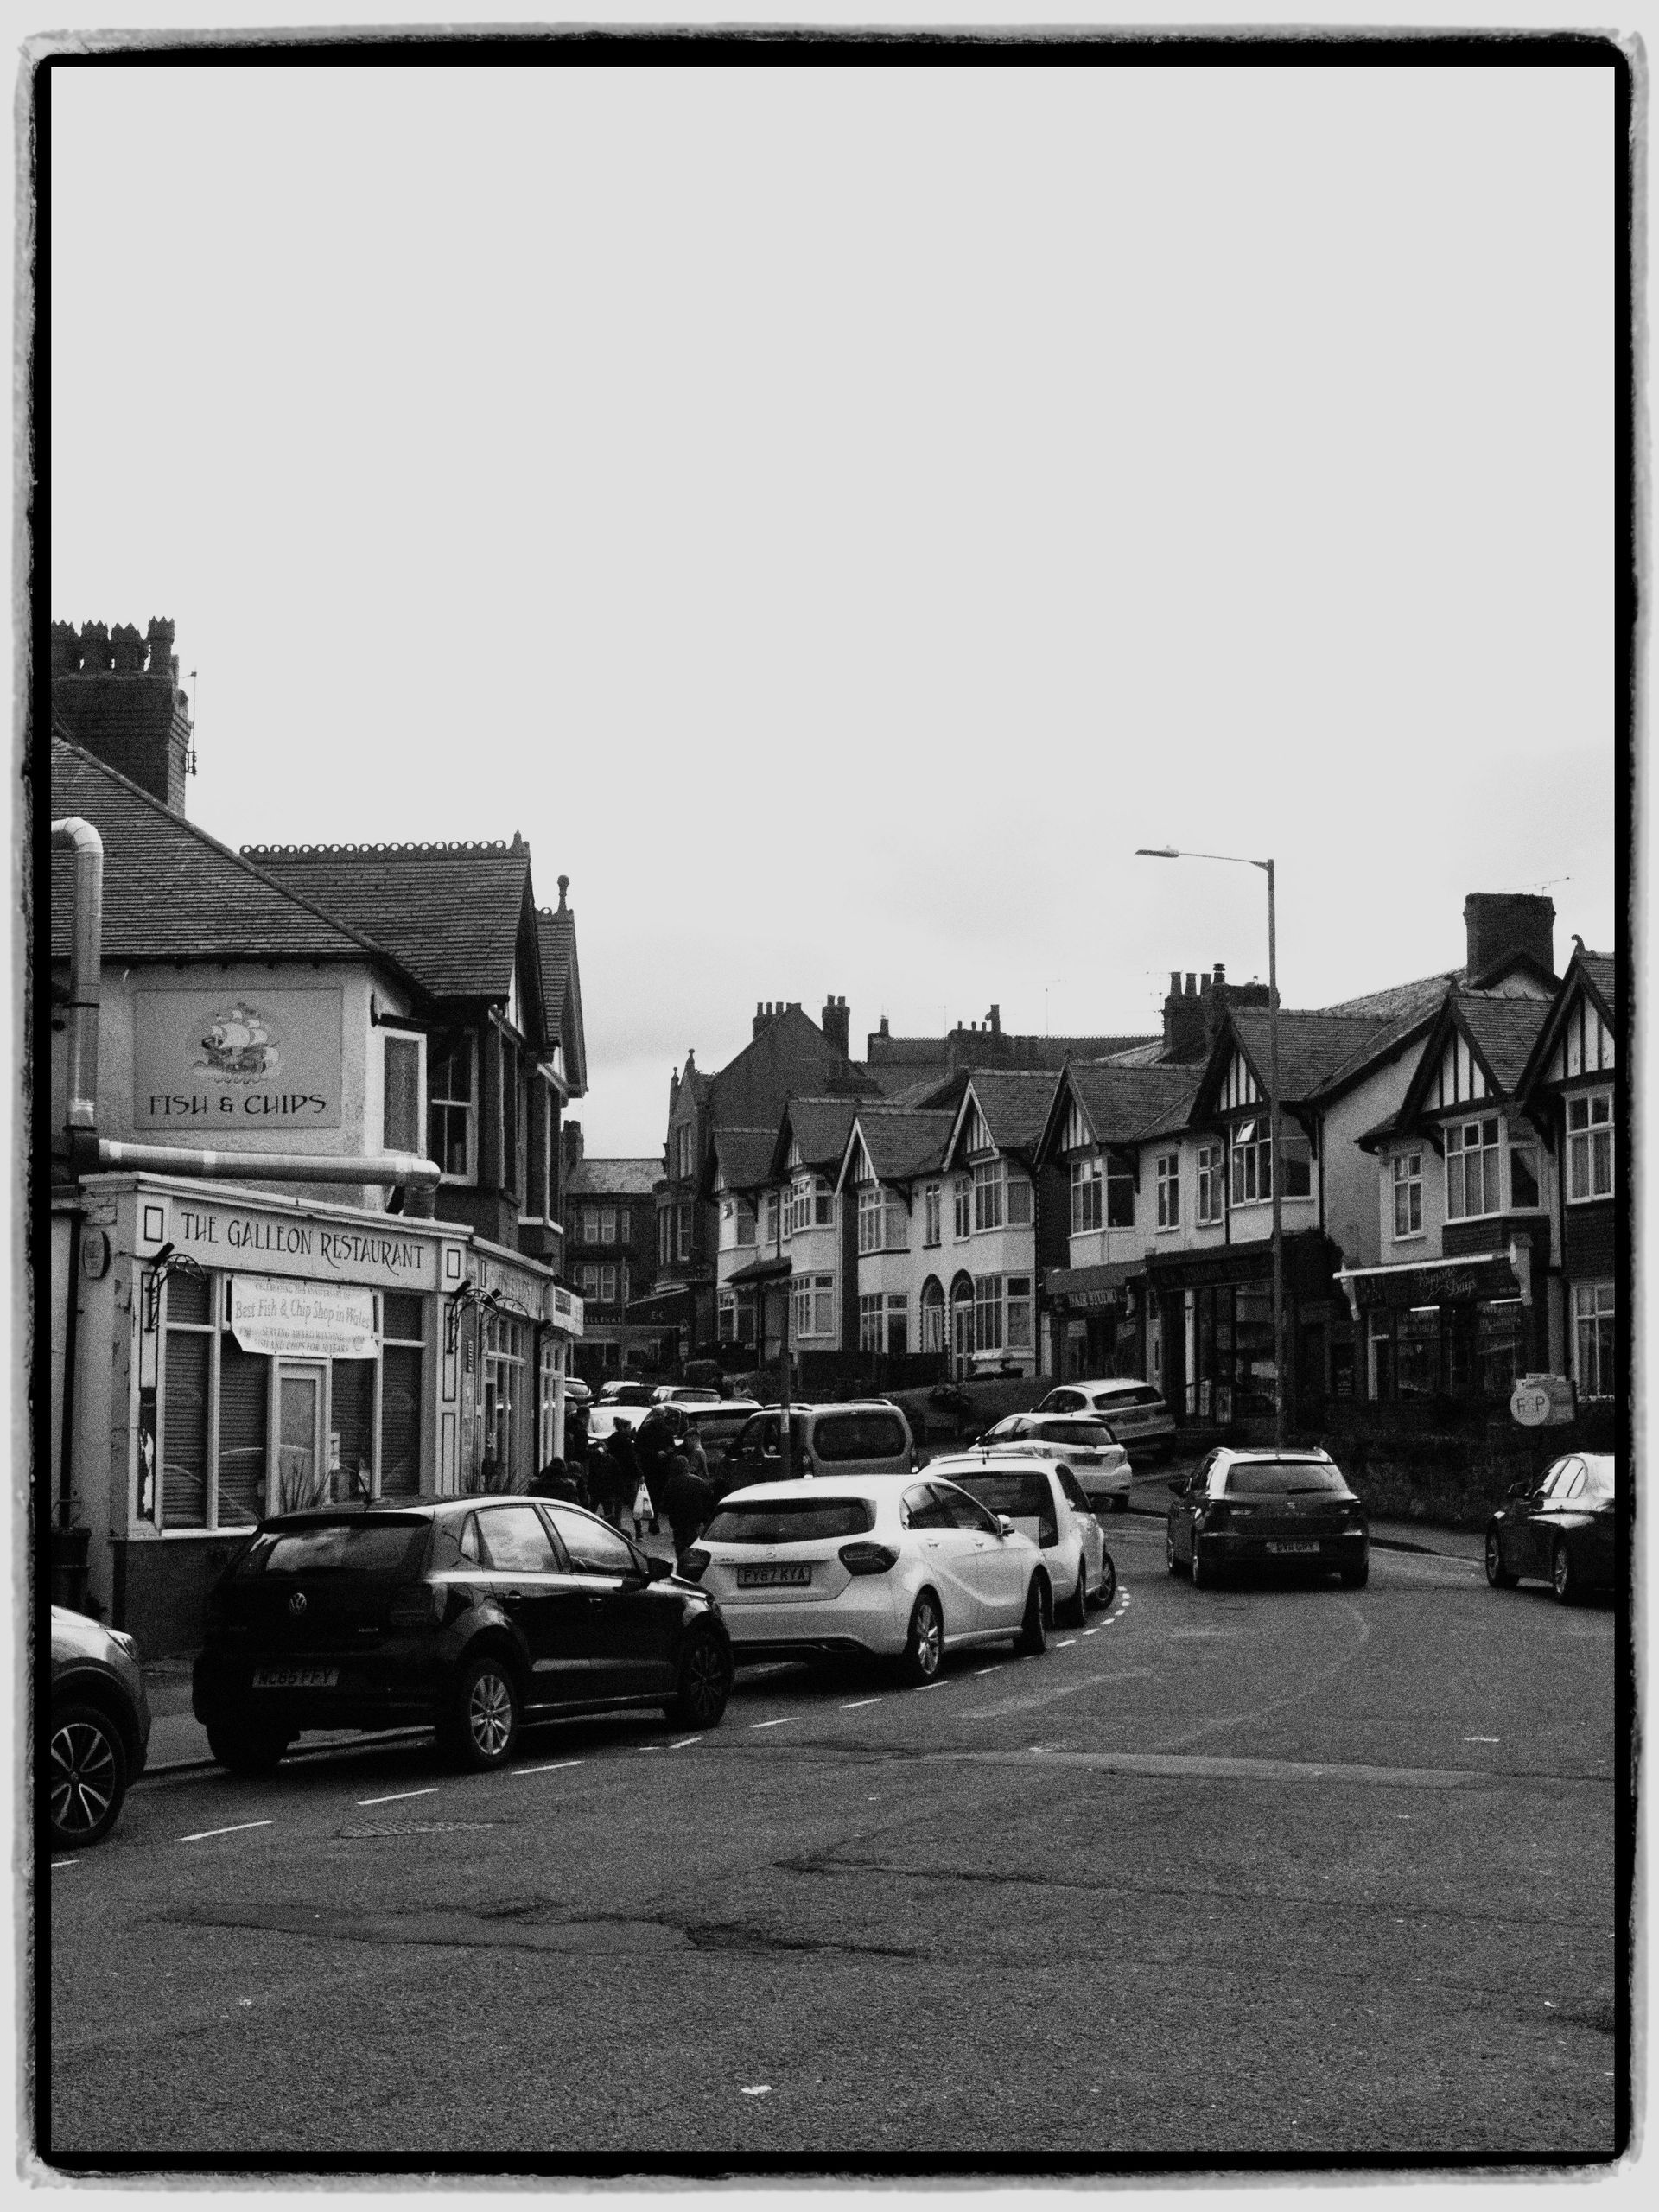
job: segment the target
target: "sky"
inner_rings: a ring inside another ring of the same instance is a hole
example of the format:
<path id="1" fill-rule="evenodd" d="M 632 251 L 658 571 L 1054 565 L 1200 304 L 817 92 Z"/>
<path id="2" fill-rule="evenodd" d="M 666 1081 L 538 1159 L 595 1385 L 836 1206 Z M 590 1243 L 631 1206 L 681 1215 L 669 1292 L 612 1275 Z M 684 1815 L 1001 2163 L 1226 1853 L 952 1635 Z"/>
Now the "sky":
<path id="1" fill-rule="evenodd" d="M 1461 963 L 1467 892 L 1544 889 L 1556 904 L 1556 954 L 1614 944 L 1614 185 L 1611 72 L 1488 69 L 341 71 L 62 72 L 54 79 L 50 611 L 74 623 L 172 618 L 198 721 L 191 816 L 228 843 L 527 837 L 542 904 L 567 874 L 578 926 L 590 1079 L 579 1114 L 590 1154 L 658 1152 L 672 1066 L 719 1067 L 747 1041 L 756 1001 L 847 996 L 853 1033 L 936 1033 L 999 1005 L 1005 1029 L 1152 1033 L 1171 969 L 1266 976 L 1265 883 L 1251 868 L 1135 858 L 1149 843 L 1276 859 L 1282 1001 L 1316 1007 Z"/>

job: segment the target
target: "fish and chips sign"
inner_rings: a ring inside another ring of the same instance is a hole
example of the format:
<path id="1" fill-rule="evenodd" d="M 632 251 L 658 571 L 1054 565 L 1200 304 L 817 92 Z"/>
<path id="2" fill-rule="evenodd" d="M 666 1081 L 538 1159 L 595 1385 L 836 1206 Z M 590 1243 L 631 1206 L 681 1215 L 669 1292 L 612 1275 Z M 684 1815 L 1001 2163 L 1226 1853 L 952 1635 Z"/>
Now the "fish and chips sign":
<path id="1" fill-rule="evenodd" d="M 251 1354 L 307 1358 L 374 1358 L 377 1350 L 372 1292 L 289 1278 L 232 1276 L 229 1322 L 241 1349 Z"/>
<path id="2" fill-rule="evenodd" d="M 190 1128 L 195 1134 L 332 1128 L 341 1126 L 343 993 L 337 988 L 204 991 L 146 988 L 134 991 L 133 1125 L 139 1130 Z"/>

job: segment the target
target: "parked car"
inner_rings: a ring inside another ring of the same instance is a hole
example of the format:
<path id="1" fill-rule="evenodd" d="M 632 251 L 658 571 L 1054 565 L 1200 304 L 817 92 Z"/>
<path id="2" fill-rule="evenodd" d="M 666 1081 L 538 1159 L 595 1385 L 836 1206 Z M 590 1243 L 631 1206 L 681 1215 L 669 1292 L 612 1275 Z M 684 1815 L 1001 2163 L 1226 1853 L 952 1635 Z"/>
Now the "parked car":
<path id="1" fill-rule="evenodd" d="M 908 1422 L 901 1408 L 883 1399 L 792 1407 L 790 1414 L 791 1478 L 820 1473 L 899 1475 L 912 1471 L 917 1459 Z M 710 1471 L 718 1494 L 782 1474 L 780 1411 L 775 1407 L 752 1414 Z"/>
<path id="2" fill-rule="evenodd" d="M 740 1433 L 751 1415 L 763 1410 L 759 1401 L 747 1398 L 721 1400 L 712 1403 L 676 1402 L 689 1429 L 696 1429 L 712 1467 Z"/>
<path id="3" fill-rule="evenodd" d="M 832 1475 L 749 1486 L 728 1495 L 680 1567 L 719 1600 L 737 1660 L 817 1653 L 875 1654 L 898 1659 L 906 1679 L 918 1684 L 934 1677 L 948 1643 L 976 1646 L 1011 1636 L 1021 1653 L 1041 1653 L 1052 1611 L 1052 1587 L 1046 1560 L 1038 1546 L 954 1484 L 932 1478 Z"/>
<path id="4" fill-rule="evenodd" d="M 1012 1415 L 993 1426 L 979 1441 L 988 1449 L 1006 1450 L 1017 1447 L 1021 1455 L 1047 1459 L 1071 1470 L 1093 1507 L 1104 1503 L 1117 1510 L 1128 1510 L 1131 1486 L 1130 1457 L 1106 1423 L 1091 1415 L 1075 1414 L 1025 1414 Z"/>
<path id="5" fill-rule="evenodd" d="M 582 1378 L 574 1376 L 567 1376 L 565 1379 L 565 1395 L 568 1403 L 591 1406 L 594 1394 L 591 1388 Z"/>
<path id="6" fill-rule="evenodd" d="M 652 1387 L 639 1381 L 613 1378 L 601 1383 L 597 1403 L 601 1407 L 620 1405 L 648 1408 L 653 1401 Z"/>
<path id="7" fill-rule="evenodd" d="M 1175 1478 L 1168 1485 L 1174 1496 L 1166 1521 L 1166 1564 L 1172 1575 L 1186 1564 L 1195 1587 L 1213 1584 L 1223 1573 L 1250 1566 L 1301 1567 L 1323 1572 L 1338 1571 L 1345 1587 L 1363 1587 L 1369 1573 L 1369 1525 L 1365 1510 L 1330 1456 L 1320 1450 L 1291 1451 L 1220 1448 L 1209 1454 L 1189 1478 Z"/>
<path id="8" fill-rule="evenodd" d="M 387 1508 L 374 1506 L 279 1516 L 266 1522 L 209 1594 L 206 1643 L 194 1665 L 192 1703 L 216 1759 L 238 1773 L 270 1770 L 301 1732 L 433 1724 L 443 1747 L 463 1765 L 486 1770 L 509 1758 L 522 1721 L 569 1712 L 661 1705 L 678 1724 L 706 1730 L 719 1724 L 729 1690 L 732 1660 L 727 1630 L 710 1599 L 592 1513 L 560 1501 L 465 1497 Z"/>
<path id="9" fill-rule="evenodd" d="M 684 1383 L 658 1385 L 651 1393 L 652 1403 L 674 1402 L 683 1405 L 697 1404 L 717 1404 L 722 1402 L 717 1389 Z"/>
<path id="10" fill-rule="evenodd" d="M 1071 1467 L 1045 1459 L 1034 1462 L 1017 1446 L 1005 1450 L 991 1449 L 934 1459 L 926 1471 L 957 1484 L 992 1513 L 1009 1517 L 1016 1529 L 1047 1554 L 1057 1619 L 1082 1627 L 1090 1605 L 1109 1605 L 1116 1592 L 1116 1569 L 1093 1508 Z"/>
<path id="11" fill-rule="evenodd" d="M 1151 1457 L 1161 1464 L 1173 1456 L 1177 1433 L 1173 1418 L 1165 1400 L 1151 1384 L 1132 1377 L 1082 1380 L 1054 1388 L 1038 1402 L 1036 1413 L 1090 1413 L 1108 1421 L 1116 1440 L 1132 1456 Z"/>
<path id="12" fill-rule="evenodd" d="M 151 1720 L 142 1670 L 132 1637 L 56 1605 L 51 1609 L 51 1675 L 46 1788 L 50 1840 L 54 1849 L 73 1849 L 100 1841 L 116 1824 L 128 1787 L 144 1770 Z"/>
<path id="13" fill-rule="evenodd" d="M 1535 1488 L 1522 1482 L 1510 1487 L 1508 1503 L 1496 1510 L 1487 1525 L 1484 1567 L 1489 1584 L 1495 1588 L 1511 1588 L 1522 1576 L 1548 1580 L 1559 1601 L 1567 1605 L 1595 1589 L 1611 1590 L 1615 1586 L 1618 1471 L 1615 1456 L 1578 1452 L 1556 1459 Z"/>

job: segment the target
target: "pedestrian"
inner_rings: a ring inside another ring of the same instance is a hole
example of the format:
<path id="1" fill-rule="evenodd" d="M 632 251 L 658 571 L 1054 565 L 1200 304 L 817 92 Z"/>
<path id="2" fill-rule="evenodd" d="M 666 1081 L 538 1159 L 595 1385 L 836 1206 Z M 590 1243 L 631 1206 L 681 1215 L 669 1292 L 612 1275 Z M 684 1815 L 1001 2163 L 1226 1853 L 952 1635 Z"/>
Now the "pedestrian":
<path id="1" fill-rule="evenodd" d="M 641 1471 L 629 1426 L 619 1420 L 611 1433 L 607 1449 L 607 1465 L 605 1471 L 606 1480 L 601 1503 L 605 1516 L 620 1528 L 624 1515 L 630 1510 L 640 1481 Z"/>
<path id="2" fill-rule="evenodd" d="M 692 1475 L 706 1484 L 710 1484 L 710 1475 L 707 1454 L 701 1435 L 698 1423 L 685 1417 L 680 1443 Z"/>
<path id="3" fill-rule="evenodd" d="M 665 1488 L 665 1504 L 672 1531 L 677 1560 L 690 1548 L 710 1517 L 714 1501 L 709 1483 L 692 1473 L 684 1454 L 677 1452 L 672 1456 Z"/>
<path id="4" fill-rule="evenodd" d="M 585 1478 L 589 1452 L 588 1438 L 589 1414 L 587 1404 L 566 1399 L 564 1439 L 564 1457 L 570 1471 L 579 1480 Z"/>
<path id="5" fill-rule="evenodd" d="M 669 1464 L 678 1447 L 678 1427 L 683 1424 L 677 1408 L 665 1405 L 652 1406 L 634 1433 L 634 1446 L 638 1464 L 651 1494 L 653 1523 L 665 1512 Z"/>
<path id="6" fill-rule="evenodd" d="M 540 1471 L 531 1486 L 531 1495 L 574 1502 L 577 1501 L 576 1485 L 569 1475 L 565 1459 L 555 1454 Z"/>

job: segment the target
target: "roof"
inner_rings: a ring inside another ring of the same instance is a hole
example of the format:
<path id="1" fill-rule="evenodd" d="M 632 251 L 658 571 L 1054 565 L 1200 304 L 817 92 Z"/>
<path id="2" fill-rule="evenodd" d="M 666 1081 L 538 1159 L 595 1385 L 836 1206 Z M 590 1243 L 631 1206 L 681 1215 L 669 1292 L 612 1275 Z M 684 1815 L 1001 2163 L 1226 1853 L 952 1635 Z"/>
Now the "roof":
<path id="1" fill-rule="evenodd" d="M 877 1182 L 894 1185 L 940 1166 L 957 1117 L 950 1111 L 893 1110 L 861 1106 L 856 1116 L 857 1126 Z"/>
<path id="2" fill-rule="evenodd" d="M 580 1096 L 587 1090 L 585 1044 L 574 912 L 566 903 L 567 877 L 559 878 L 560 901 L 556 909 L 537 909 L 536 917 L 547 1036 L 563 1046 L 566 1074 L 574 1094 Z"/>
<path id="3" fill-rule="evenodd" d="M 1400 1014 L 1366 1016 L 1281 1009 L 1278 1017 L 1279 1093 L 1281 1102 L 1308 1100 L 1411 1028 L 1411 1020 Z M 1266 1009 L 1233 1008 L 1229 1016 L 1231 1027 L 1265 1085 L 1271 1060 L 1269 1012 Z"/>
<path id="4" fill-rule="evenodd" d="M 1447 992 L 1466 981 L 1467 969 L 1459 968 L 1446 973 L 1389 987 L 1322 1009 L 1326 1014 L 1341 1016 L 1382 1016 L 1402 1019 L 1434 1011 Z"/>
<path id="5" fill-rule="evenodd" d="M 1452 1003 L 1460 1014 L 1491 1076 L 1507 1093 L 1515 1090 L 1533 1046 L 1551 1011 L 1548 1001 L 1480 992 L 1459 992 Z"/>
<path id="6" fill-rule="evenodd" d="M 771 1165 L 777 1128 L 715 1128 L 711 1141 L 714 1161 L 727 1185 L 736 1190 L 747 1191 L 760 1189 L 771 1179 Z M 710 1175 L 709 1188 L 712 1191 L 713 1179 Z"/>
<path id="7" fill-rule="evenodd" d="M 435 843 L 244 846 L 243 856 L 319 907 L 388 947 L 435 996 L 505 1000 L 510 993 L 530 883 L 530 849 L 517 834 L 510 844 L 473 841 Z"/>
<path id="8" fill-rule="evenodd" d="M 566 1197 L 649 1197 L 663 1173 L 660 1155 L 648 1158 L 596 1158 L 585 1156 L 563 1180 Z"/>
<path id="9" fill-rule="evenodd" d="M 54 732 L 50 744 L 50 804 L 54 817 L 80 816 L 97 828 L 104 846 L 101 952 L 105 961 L 191 963 L 322 961 L 376 965 L 419 995 L 415 980 L 377 944 L 327 915 L 102 761 Z M 53 957 L 67 957 L 72 946 L 74 859 L 65 848 L 52 851 L 50 938 Z"/>
<path id="10" fill-rule="evenodd" d="M 1613 957 L 1578 946 L 1528 1056 L 1527 1065 L 1515 1087 L 1516 1096 L 1528 1096 L 1544 1076 L 1573 1003 L 1582 995 L 1592 1002 L 1599 1001 L 1607 1024 L 1618 1032 L 1618 967 Z"/>
<path id="11" fill-rule="evenodd" d="M 1164 1127 L 1183 1127 L 1198 1088 L 1198 1072 L 1193 1065 L 1128 1065 L 1112 1062 L 1076 1063 L 1065 1071 L 1065 1082 L 1084 1111 L 1099 1143 L 1127 1144 Z M 1057 1118 L 1060 1091 L 1057 1088 L 1050 1120 Z"/>
<path id="12" fill-rule="evenodd" d="M 1618 1007 L 1617 963 L 1612 956 L 1587 950 L 1574 956 L 1574 962 L 1588 978 L 1605 1004 L 1611 1022 L 1617 1027 L 1618 1020 Z"/>
<path id="13" fill-rule="evenodd" d="M 1030 1152 L 1041 1135 L 1056 1089 L 1056 1077 L 1047 1073 L 976 1069 L 969 1071 L 968 1084 L 995 1146 L 1001 1152 Z M 957 1115 L 966 1126 L 967 1090 Z"/>
<path id="14" fill-rule="evenodd" d="M 859 1102 L 855 1100 L 823 1097 L 802 1097 L 790 1100 L 779 1123 L 772 1150 L 773 1173 L 781 1173 L 788 1153 L 783 1139 L 785 1129 L 791 1135 L 804 1164 L 813 1168 L 839 1166 Z"/>
<path id="15" fill-rule="evenodd" d="M 787 1100 L 800 1096 L 822 1097 L 842 1090 L 849 1099 L 876 1093 L 879 1087 L 831 1043 L 800 1007 L 792 1005 L 770 1020 L 727 1065 L 708 1079 L 710 1109 L 717 1127 L 775 1128 Z"/>

